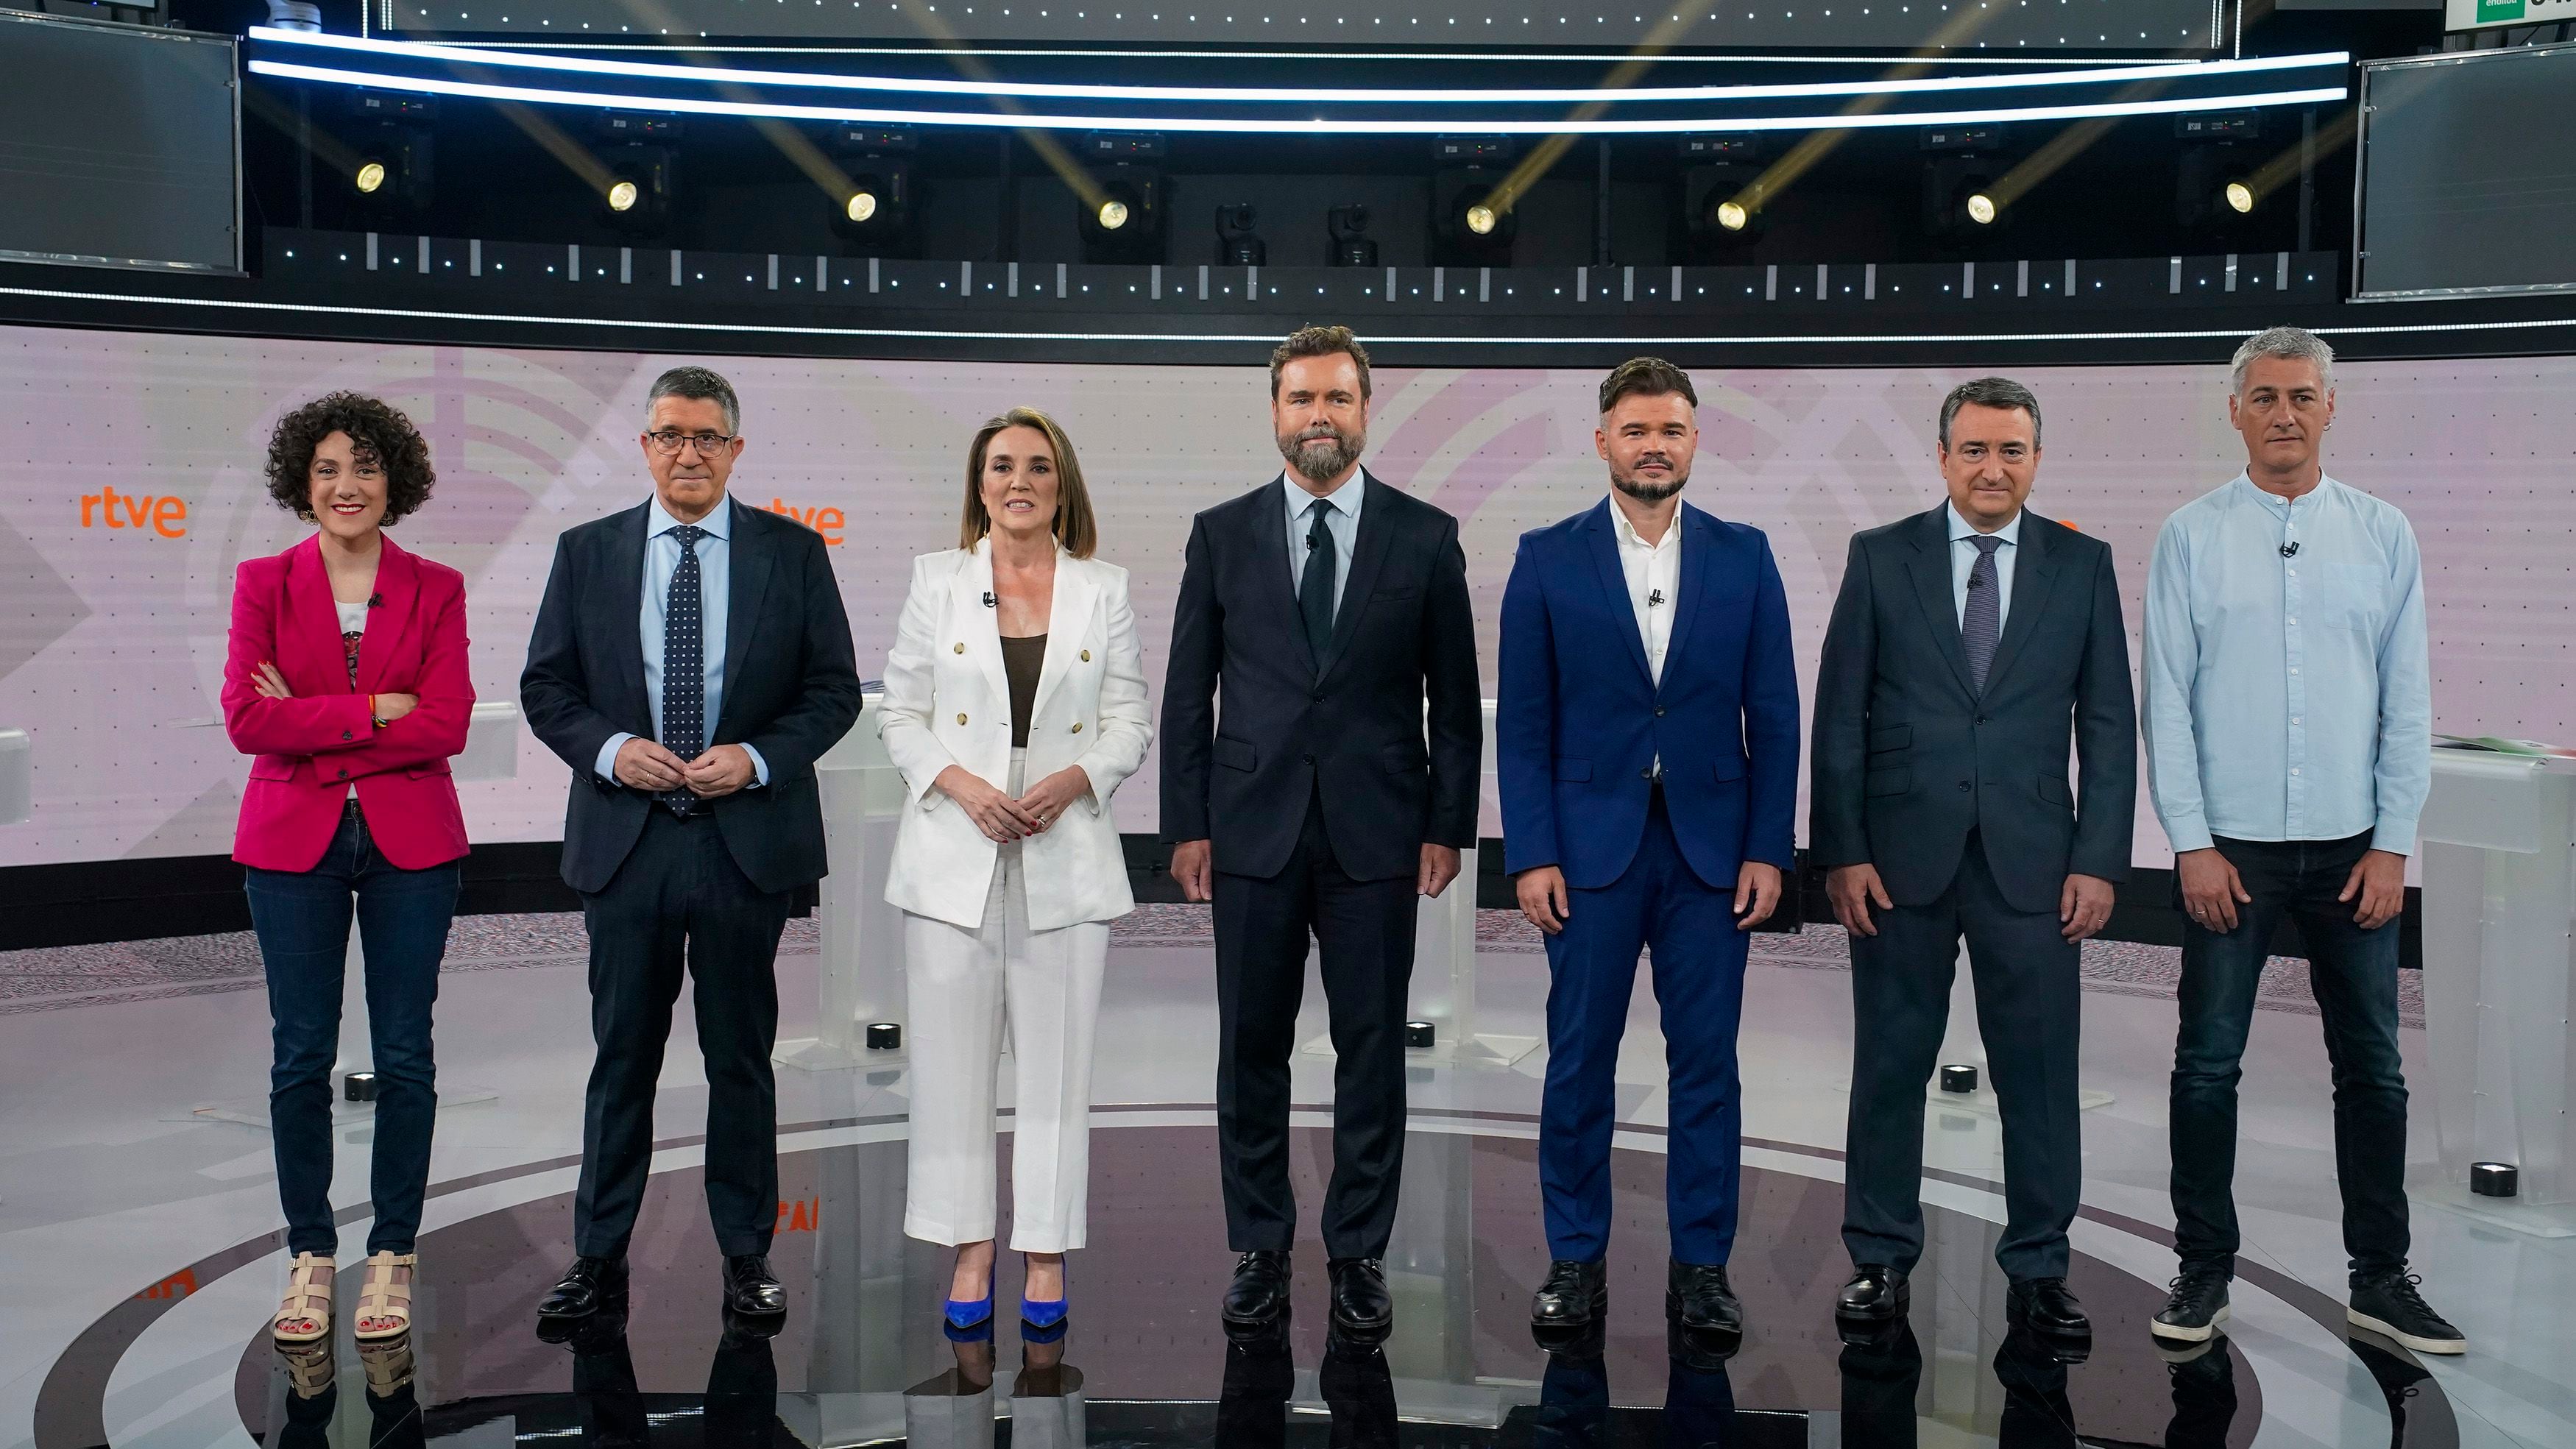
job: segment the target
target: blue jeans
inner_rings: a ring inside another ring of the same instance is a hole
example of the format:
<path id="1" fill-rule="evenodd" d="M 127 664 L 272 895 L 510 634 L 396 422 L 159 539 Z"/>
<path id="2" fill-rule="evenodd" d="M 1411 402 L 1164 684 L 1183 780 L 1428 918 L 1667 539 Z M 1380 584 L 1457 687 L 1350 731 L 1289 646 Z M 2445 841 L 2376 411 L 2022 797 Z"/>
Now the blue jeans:
<path id="1" fill-rule="evenodd" d="M 335 1253 L 338 1237 L 329 1195 L 334 1162 L 332 1071 L 337 1052 L 348 934 L 354 898 L 365 963 L 365 992 L 377 1085 L 371 1187 L 375 1217 L 368 1252 L 412 1252 L 425 1192 L 435 1107 L 432 1013 L 439 969 L 459 890 L 460 866 L 454 861 L 416 871 L 394 867 L 376 850 L 361 815 L 351 810 L 316 867 L 303 873 L 246 867 L 246 891 L 264 963 L 273 1028 L 270 1104 L 274 1153 L 290 1253 Z"/>
<path id="2" fill-rule="evenodd" d="M 2356 904 L 2335 899 L 2372 838 L 2366 834 L 2335 842 L 2252 842 L 2221 838 L 2214 844 L 2238 872 L 2251 904 L 2239 904 L 2237 929 L 2219 934 L 2186 922 L 2179 1000 L 2180 1024 L 2170 1101 L 2171 1190 L 2182 1267 L 2231 1273 L 2240 1238 L 2231 1189 L 2238 1137 L 2237 1088 L 2268 944 L 2284 914 L 2296 923 L 2309 957 L 2311 987 L 2321 1013 L 2331 1072 L 2336 1166 L 2343 1204 L 2343 1233 L 2355 1278 L 2404 1267 L 2411 1240 L 2403 1181 L 2408 1104 L 2397 1034 L 2398 921 L 2365 931 L 2354 919 Z"/>

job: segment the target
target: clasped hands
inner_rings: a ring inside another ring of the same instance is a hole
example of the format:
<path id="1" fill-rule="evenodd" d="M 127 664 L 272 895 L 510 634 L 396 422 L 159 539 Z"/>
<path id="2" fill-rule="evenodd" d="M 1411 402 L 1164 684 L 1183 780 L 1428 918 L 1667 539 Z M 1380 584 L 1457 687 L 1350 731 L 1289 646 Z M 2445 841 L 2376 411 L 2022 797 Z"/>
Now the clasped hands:
<path id="1" fill-rule="evenodd" d="M 684 760 L 659 743 L 639 736 L 621 743 L 612 765 L 617 781 L 633 789 L 659 793 L 684 789 L 701 798 L 716 798 L 738 792 L 757 778 L 749 753 L 739 744 L 715 745 L 691 760 Z"/>
<path id="2" fill-rule="evenodd" d="M 1074 803 L 1092 791 L 1089 775 L 1078 765 L 1068 766 L 1041 780 L 1017 799 L 958 765 L 945 766 L 932 785 L 948 796 L 991 841 L 1007 843 L 1043 833 Z"/>

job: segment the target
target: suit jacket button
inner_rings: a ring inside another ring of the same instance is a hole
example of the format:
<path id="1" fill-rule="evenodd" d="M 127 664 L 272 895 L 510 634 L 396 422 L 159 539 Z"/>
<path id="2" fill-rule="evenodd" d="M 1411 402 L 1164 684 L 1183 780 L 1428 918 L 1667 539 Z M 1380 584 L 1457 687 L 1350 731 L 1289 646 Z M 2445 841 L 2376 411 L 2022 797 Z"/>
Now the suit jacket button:
<path id="1" fill-rule="evenodd" d="M 1654 709 L 1653 713 L 1655 717 L 1660 718 L 1665 716 L 1666 712 L 1664 707 L 1659 706 Z"/>
<path id="2" fill-rule="evenodd" d="M 353 738 L 351 731 L 344 730 L 341 737 L 345 742 Z"/>
<path id="3" fill-rule="evenodd" d="M 337 778 L 345 781 L 348 777 L 348 771 L 344 768 L 337 771 Z"/>
<path id="4" fill-rule="evenodd" d="M 1958 782 L 1958 789 L 1963 792 L 1971 792 L 1973 788 L 1972 782 L 1967 780 L 1962 780 Z"/>
<path id="5" fill-rule="evenodd" d="M 962 641 L 955 644 L 953 648 L 953 652 L 961 655 L 966 652 L 966 647 Z"/>
<path id="6" fill-rule="evenodd" d="M 1309 765 L 1315 764 L 1315 758 L 1313 754 L 1309 753 L 1303 755 L 1303 762 Z"/>
<path id="7" fill-rule="evenodd" d="M 1076 722 L 1071 727 L 1071 732 L 1078 735 L 1082 730 L 1083 726 L 1080 722 Z"/>
<path id="8" fill-rule="evenodd" d="M 1079 657 L 1081 662 L 1089 663 L 1091 659 L 1090 651 L 1086 649 L 1081 651 Z"/>
<path id="9" fill-rule="evenodd" d="M 961 726 L 968 724 L 968 715 L 961 712 L 956 717 L 956 723 Z"/>
<path id="10" fill-rule="evenodd" d="M 1654 777 L 1655 773 L 1652 767 L 1650 766 L 1640 770 L 1640 778 L 1651 781 Z"/>
<path id="11" fill-rule="evenodd" d="M 1310 696 L 1312 702 L 1320 703 L 1324 701 L 1325 697 L 1324 691 L 1316 690 Z"/>

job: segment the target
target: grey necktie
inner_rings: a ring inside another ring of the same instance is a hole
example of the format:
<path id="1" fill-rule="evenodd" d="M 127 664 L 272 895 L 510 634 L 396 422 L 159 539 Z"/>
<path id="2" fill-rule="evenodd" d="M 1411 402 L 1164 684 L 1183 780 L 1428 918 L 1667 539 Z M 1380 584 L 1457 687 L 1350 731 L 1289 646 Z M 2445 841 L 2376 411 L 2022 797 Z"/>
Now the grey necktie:
<path id="1" fill-rule="evenodd" d="M 1994 555 L 2006 540 L 1990 535 L 1979 535 L 1967 540 L 1979 551 L 1968 578 L 1962 624 L 1963 640 L 1973 686 L 1982 693 L 1999 643 L 2000 595 Z"/>

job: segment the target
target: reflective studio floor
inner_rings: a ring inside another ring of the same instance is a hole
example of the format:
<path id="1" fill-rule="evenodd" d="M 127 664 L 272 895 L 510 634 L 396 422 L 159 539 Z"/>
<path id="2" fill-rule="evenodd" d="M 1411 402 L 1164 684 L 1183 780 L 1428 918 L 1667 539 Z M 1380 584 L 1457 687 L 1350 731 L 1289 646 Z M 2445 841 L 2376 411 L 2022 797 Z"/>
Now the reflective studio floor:
<path id="1" fill-rule="evenodd" d="M 697 1171 L 704 1087 L 683 1022 L 664 1073 L 655 1179 L 633 1251 L 628 1307 L 547 1342 L 531 1309 L 567 1257 L 581 1081 L 589 1060 L 577 924 L 545 916 L 463 923 L 440 998 L 442 1109 L 413 1334 L 392 1346 L 280 1356 L 263 1333 L 284 1274 L 265 1131 L 228 1118 L 264 1084 L 265 1003 L 215 968 L 0 1000 L 0 1446 L 475 1445 L 1738 1445 L 2558 1446 L 2576 1443 L 2576 1231 L 2453 1205 L 2429 1181 L 2415 1202 L 2416 1262 L 2429 1297 L 2470 1334 L 2469 1357 L 2429 1362 L 2345 1328 L 2323 1048 L 2294 993 L 2270 1002 L 2248 1053 L 2240 1192 L 2249 1236 L 2228 1336 L 2193 1355 L 2162 1352 L 2145 1329 L 2172 1271 L 2163 1188 L 2164 1087 L 2175 1013 L 2149 962 L 2088 961 L 2084 1057 L 2087 1188 L 2071 1278 L 2096 1324 L 2089 1345 L 2048 1344 L 2004 1329 L 2004 1283 L 1990 1261 L 2001 1211 L 1996 1120 L 1978 1098 L 1933 1101 L 1925 1192 L 1929 1235 L 1908 1324 L 1876 1341 L 1844 1343 L 1828 1310 L 1848 1266 L 1837 1238 L 1850 994 L 1829 941 L 1767 938 L 1749 977 L 1744 1044 L 1747 1167 L 1734 1276 L 1749 1322 L 1741 1342 L 1687 1342 L 1664 1324 L 1660 1059 L 1651 992 L 1639 992 L 1622 1069 L 1609 1323 L 1590 1342 L 1534 1343 L 1526 1303 L 1544 1268 L 1533 1154 L 1541 1053 L 1498 1066 L 1421 1053 L 1391 1275 L 1398 1325 L 1382 1349 L 1334 1343 L 1324 1329 L 1322 1245 L 1300 1242 L 1295 1317 L 1275 1339 L 1230 1345 L 1214 1311 L 1227 1272 L 1209 1092 L 1214 1056 L 1208 946 L 1185 915 L 1123 931 L 1110 969 L 1095 1132 L 1090 1245 L 1070 1258 L 1072 1323 L 1052 1336 L 1010 1322 L 1018 1262 L 1004 1255 L 999 1332 L 954 1338 L 940 1320 L 948 1255 L 901 1236 L 906 1077 L 899 1061 L 851 1072 L 780 1070 L 782 1202 L 773 1262 L 791 1297 L 781 1322 L 724 1322 Z M 1481 1026 L 1501 1038 L 1535 1033 L 1544 958 L 1499 938 L 1480 957 Z M 1328 1154 L 1329 1056 L 1300 1055 L 1297 1176 L 1309 1234 Z M 367 1119 L 351 1108 L 340 1132 L 344 1263 L 364 1240 Z M 786 1036 L 810 1030 L 814 960 L 808 935 L 781 960 Z M 2433 1155 L 2419 1093 L 2417 1158 Z"/>

